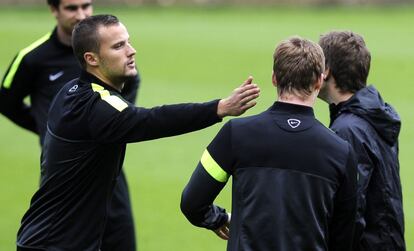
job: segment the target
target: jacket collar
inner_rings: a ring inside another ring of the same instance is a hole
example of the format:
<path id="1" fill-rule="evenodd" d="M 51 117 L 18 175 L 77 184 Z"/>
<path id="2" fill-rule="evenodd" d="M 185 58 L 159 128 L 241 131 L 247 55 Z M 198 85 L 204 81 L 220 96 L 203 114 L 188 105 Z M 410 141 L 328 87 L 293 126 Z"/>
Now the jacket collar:
<path id="1" fill-rule="evenodd" d="M 274 111 L 290 113 L 294 114 L 305 115 L 314 117 L 314 112 L 312 107 L 294 104 L 284 102 L 276 101 L 269 109 L 270 111 Z"/>
<path id="2" fill-rule="evenodd" d="M 84 70 L 82 70 L 80 77 L 80 82 L 87 84 L 93 84 L 91 83 L 97 84 L 103 87 L 107 90 L 119 93 L 119 91 L 111 86 L 104 82 L 94 75 Z"/>
<path id="3" fill-rule="evenodd" d="M 341 102 L 337 104 L 331 103 L 333 104 L 329 104 L 330 120 L 330 125 L 332 125 L 333 121 L 340 115 L 344 107 L 349 103 L 352 98 L 352 96 L 349 100 Z"/>
<path id="4" fill-rule="evenodd" d="M 312 107 L 304 106 L 281 102 L 276 102 L 267 110 L 272 114 L 272 118 L 279 127 L 284 130 L 290 132 L 298 132 L 306 130 L 312 127 L 315 123 L 315 119 L 313 109 Z"/>
<path id="5" fill-rule="evenodd" d="M 346 113 L 351 113 L 367 121 L 377 132 L 385 140 L 391 144 L 397 143 L 399 132 L 400 132 L 401 122 L 399 115 L 392 106 L 384 102 L 381 96 L 374 86 L 370 85 L 359 90 L 348 100 L 335 105 L 330 105 L 330 126 L 332 126 L 335 120 L 343 114 Z"/>

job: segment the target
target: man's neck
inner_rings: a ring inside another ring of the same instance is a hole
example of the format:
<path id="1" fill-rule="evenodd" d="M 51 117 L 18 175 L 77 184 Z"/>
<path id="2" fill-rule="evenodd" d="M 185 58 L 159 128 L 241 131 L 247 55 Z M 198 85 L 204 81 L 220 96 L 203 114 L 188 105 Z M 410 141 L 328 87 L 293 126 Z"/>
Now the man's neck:
<path id="1" fill-rule="evenodd" d="M 319 97 L 323 100 L 329 104 L 333 104 L 337 105 L 339 103 L 349 100 L 354 94 L 355 93 L 339 91 L 341 90 L 337 87 L 336 80 L 332 77 L 330 77 L 325 83 L 324 81 L 324 86 L 321 91 Z"/>
<path id="2" fill-rule="evenodd" d="M 330 98 L 330 102 L 328 103 L 332 104 L 332 103 L 336 105 L 342 102 L 344 102 L 350 99 L 354 94 L 355 93 L 347 92 L 340 92 L 337 88 L 336 91 L 332 93 L 331 92 Z"/>
<path id="3" fill-rule="evenodd" d="M 64 31 L 59 25 L 57 28 L 57 36 L 59 41 L 63 44 L 67 46 L 72 46 L 71 43 L 71 35 L 68 34 L 64 32 Z"/>
<path id="4" fill-rule="evenodd" d="M 115 83 L 108 78 L 97 69 L 91 68 L 87 68 L 86 71 L 98 78 L 103 82 L 108 85 L 112 87 L 118 91 L 121 92 L 123 87 L 124 83 Z"/>
<path id="5" fill-rule="evenodd" d="M 313 106 L 315 102 L 316 96 L 314 97 L 313 95 L 308 97 L 302 97 L 292 94 L 284 94 L 279 96 L 277 100 L 277 101 L 287 103 L 305 106 L 312 107 L 314 107 Z"/>

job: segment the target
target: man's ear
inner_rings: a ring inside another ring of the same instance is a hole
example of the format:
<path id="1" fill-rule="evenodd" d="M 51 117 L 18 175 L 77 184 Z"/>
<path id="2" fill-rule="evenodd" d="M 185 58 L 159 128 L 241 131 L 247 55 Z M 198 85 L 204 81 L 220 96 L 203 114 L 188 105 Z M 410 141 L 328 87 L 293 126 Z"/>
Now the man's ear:
<path id="1" fill-rule="evenodd" d="M 330 76 L 331 78 L 331 73 L 329 68 L 326 68 L 323 74 L 323 80 L 325 81 L 329 80 Z"/>
<path id="2" fill-rule="evenodd" d="M 274 71 L 272 73 L 272 82 L 275 87 L 277 87 L 277 82 L 276 77 Z"/>
<path id="3" fill-rule="evenodd" d="M 91 52 L 87 52 L 85 53 L 84 54 L 84 59 L 87 65 L 93 66 L 95 67 L 99 65 L 99 59 L 97 55 L 95 53 Z"/>
<path id="4" fill-rule="evenodd" d="M 315 90 L 319 91 L 321 89 L 325 79 L 325 74 L 323 73 L 321 73 L 316 82 L 314 88 L 315 86 Z"/>
<path id="5" fill-rule="evenodd" d="M 49 8 L 52 14 L 55 18 L 57 18 L 59 10 L 59 9 L 51 5 L 49 5 Z"/>

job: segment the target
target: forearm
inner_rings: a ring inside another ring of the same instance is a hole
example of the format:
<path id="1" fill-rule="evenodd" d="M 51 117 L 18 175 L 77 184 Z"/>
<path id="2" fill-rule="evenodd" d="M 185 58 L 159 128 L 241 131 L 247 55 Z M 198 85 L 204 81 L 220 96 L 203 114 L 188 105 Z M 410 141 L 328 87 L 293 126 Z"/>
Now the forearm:
<path id="1" fill-rule="evenodd" d="M 228 221 L 228 215 L 225 210 L 217 206 L 213 205 L 213 201 L 226 184 L 217 181 L 214 179 L 206 172 L 201 164 L 199 164 L 193 174 L 182 194 L 181 203 L 181 210 L 186 217 L 193 225 L 213 230 L 217 229 Z"/>
<path id="2" fill-rule="evenodd" d="M 148 140 L 178 135 L 202 129 L 221 121 L 221 120 L 217 115 L 217 107 L 218 101 L 212 101 L 212 102 L 196 104 L 189 104 L 167 105 L 150 109 L 146 109 L 138 108 L 138 112 L 135 116 L 135 124 L 130 128 L 130 132 L 126 136 L 125 141 L 132 142 Z"/>

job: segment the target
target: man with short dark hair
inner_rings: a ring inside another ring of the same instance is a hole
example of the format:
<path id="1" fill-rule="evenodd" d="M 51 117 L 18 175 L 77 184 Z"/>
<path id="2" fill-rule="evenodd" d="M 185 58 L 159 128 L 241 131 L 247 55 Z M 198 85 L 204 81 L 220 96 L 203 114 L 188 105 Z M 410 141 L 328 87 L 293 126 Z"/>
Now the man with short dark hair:
<path id="1" fill-rule="evenodd" d="M 358 185 L 358 209 L 356 222 L 355 243 L 353 250 L 368 250 L 372 251 L 387 250 L 405 250 L 404 231 L 404 221 L 401 183 L 399 173 L 398 146 L 398 136 L 400 131 L 401 121 L 396 111 L 388 104 L 383 101 L 379 93 L 374 86 L 366 86 L 370 66 L 371 56 L 362 36 L 350 31 L 333 31 L 321 36 L 319 43 L 324 51 L 326 60 L 326 69 L 323 87 L 318 96 L 330 105 L 330 128 L 351 144 L 357 155 L 359 180 Z"/>
<path id="2" fill-rule="evenodd" d="M 274 60 L 272 81 L 277 89 L 278 99 L 268 110 L 255 116 L 230 120 L 221 130 L 204 152 L 199 163 L 182 195 L 181 210 L 192 224 L 212 230 L 223 239 L 229 240 L 227 251 L 250 250 L 268 251 L 281 250 L 297 251 L 328 250 L 351 250 L 356 206 L 356 163 L 350 145 L 317 121 L 312 108 L 322 84 L 322 77 L 324 70 L 324 58 L 322 50 L 317 44 L 305 39 L 294 37 L 279 44 L 274 54 Z M 211 204 L 229 179 L 233 175 L 232 210 L 231 219 L 224 209 Z"/>
<path id="3" fill-rule="evenodd" d="M 100 249 L 113 192 L 121 171 L 127 143 L 142 141 L 177 135 L 201 129 L 219 122 L 223 117 L 240 115 L 256 104 L 253 100 L 259 96 L 259 90 L 250 78 L 227 98 L 204 103 L 166 105 L 149 109 L 136 107 L 120 95 L 125 81 L 137 74 L 134 57 L 136 52 L 129 42 L 129 35 L 126 28 L 114 15 L 97 15 L 85 19 L 76 26 L 73 32 L 73 49 L 83 67 L 80 78 L 69 82 L 57 94 L 50 108 L 42 154 L 42 167 L 43 179 L 40 187 L 33 197 L 29 209 L 24 216 L 18 233 L 17 244 L 19 250 L 47 250 L 96 251 Z"/>
<path id="4" fill-rule="evenodd" d="M 51 12 L 56 19 L 56 26 L 54 30 L 24 49 L 20 51 L 10 66 L 4 78 L 0 91 L 0 112 L 18 125 L 39 135 L 40 143 L 43 144 L 46 128 L 47 114 L 53 98 L 65 83 L 80 76 L 81 69 L 79 63 L 73 53 L 71 43 L 73 27 L 85 18 L 91 15 L 93 11 L 92 0 L 47 0 Z M 127 251 L 136 251 L 135 235 L 132 212 L 127 182 L 122 170 L 116 187 L 110 212 L 105 229 L 106 229 L 101 247 L 102 251 L 120 250 Z M 136 98 L 139 84 L 139 75 L 128 80 L 121 94 L 130 102 L 134 103 Z M 27 106 L 24 102 L 25 96 L 30 96 L 31 104 Z"/>

